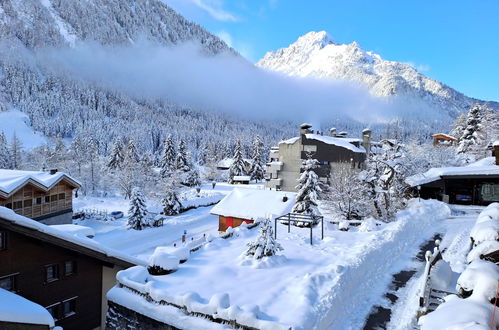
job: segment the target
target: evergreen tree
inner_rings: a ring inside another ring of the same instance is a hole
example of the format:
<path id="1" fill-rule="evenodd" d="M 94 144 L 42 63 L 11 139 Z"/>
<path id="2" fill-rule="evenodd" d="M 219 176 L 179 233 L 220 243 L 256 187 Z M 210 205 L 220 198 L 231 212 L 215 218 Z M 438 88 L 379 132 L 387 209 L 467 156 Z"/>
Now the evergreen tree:
<path id="1" fill-rule="evenodd" d="M 22 151 L 23 147 L 21 142 L 17 136 L 15 132 L 14 132 L 11 144 L 10 145 L 10 160 L 11 168 L 13 169 L 17 169 L 21 168 L 22 164 L 22 157 L 21 159 Z"/>
<path id="2" fill-rule="evenodd" d="M 314 171 L 318 166 L 319 162 L 315 159 L 306 159 L 303 163 L 301 168 L 303 172 L 298 180 L 296 202 L 291 212 L 302 214 L 315 216 L 320 214 L 317 207 L 318 194 L 323 190 L 320 187 L 320 181 L 318 175 Z"/>
<path id="3" fill-rule="evenodd" d="M 122 143 L 120 138 L 116 138 L 115 140 L 113 149 L 109 157 L 108 164 L 107 162 L 107 167 L 112 170 L 121 169 L 123 165 L 125 156 L 124 155 L 123 150 Z"/>
<path id="4" fill-rule="evenodd" d="M 259 235 L 255 240 L 248 243 L 247 246 L 248 247 L 244 254 L 247 256 L 253 257 L 255 259 L 261 259 L 264 257 L 269 257 L 277 254 L 279 250 L 283 250 L 280 244 L 275 240 L 271 223 L 270 219 L 264 219 L 260 225 Z"/>
<path id="5" fill-rule="evenodd" d="M 177 152 L 176 165 L 176 169 L 183 172 L 187 172 L 191 169 L 187 158 L 187 153 L 184 140 L 180 138 L 180 140 Z"/>
<path id="6" fill-rule="evenodd" d="M 128 214 L 129 216 L 127 225 L 129 229 L 141 230 L 148 226 L 147 217 L 147 212 L 146 205 L 144 197 L 142 193 L 139 188 L 134 188 L 132 192 L 132 196 L 130 202 L 130 206 Z"/>
<path id="7" fill-rule="evenodd" d="M 131 139 L 130 139 L 127 144 L 127 148 L 126 150 L 125 157 L 127 160 L 127 162 L 133 162 L 137 163 L 140 162 L 140 158 L 137 152 L 136 147 L 133 140 Z"/>
<path id="8" fill-rule="evenodd" d="M 173 138 L 171 134 L 169 134 L 166 140 L 165 139 L 163 150 L 161 162 L 161 170 L 160 174 L 162 178 L 165 178 L 176 170 L 176 153 L 174 145 Z"/>
<path id="9" fill-rule="evenodd" d="M 3 169 L 9 169 L 11 164 L 10 161 L 10 154 L 7 141 L 4 133 L 0 131 L 0 168 Z"/>
<path id="10" fill-rule="evenodd" d="M 176 189 L 170 186 L 166 190 L 165 194 L 161 201 L 163 208 L 163 213 L 168 216 L 171 216 L 179 214 L 182 208 L 182 205 L 178 198 Z"/>
<path id="11" fill-rule="evenodd" d="M 236 144 L 232 161 L 232 163 L 229 168 L 229 183 L 233 184 L 234 180 L 234 176 L 241 176 L 246 175 L 245 169 L 245 165 L 243 156 L 241 148 L 241 143 L 239 139 L 238 139 L 236 143 Z"/>
<path id="12" fill-rule="evenodd" d="M 250 171 L 251 179 L 256 181 L 254 182 L 257 182 L 263 180 L 264 178 L 265 173 L 262 162 L 262 152 L 263 144 L 259 136 L 257 135 L 253 143 L 253 153 L 251 170 Z"/>
<path id="13" fill-rule="evenodd" d="M 467 116 L 466 125 L 460 138 L 457 150 L 458 153 L 465 153 L 472 152 L 480 143 L 483 138 L 481 130 L 482 126 L 482 120 L 483 114 L 482 109 L 480 105 L 476 104 L 470 110 Z"/>

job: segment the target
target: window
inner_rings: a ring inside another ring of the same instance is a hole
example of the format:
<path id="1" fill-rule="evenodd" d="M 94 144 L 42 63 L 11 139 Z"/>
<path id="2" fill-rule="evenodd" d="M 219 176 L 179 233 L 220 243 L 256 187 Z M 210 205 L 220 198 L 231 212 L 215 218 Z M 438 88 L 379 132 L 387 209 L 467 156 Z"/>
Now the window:
<path id="1" fill-rule="evenodd" d="M 76 314 L 76 297 L 63 301 L 62 306 L 63 304 L 63 317 L 65 318 L 73 315 Z"/>
<path id="2" fill-rule="evenodd" d="M 303 147 L 303 151 L 308 152 L 316 152 L 317 150 L 317 146 L 315 145 L 304 145 Z"/>
<path id="3" fill-rule="evenodd" d="M 50 201 L 53 202 L 57 201 L 57 197 L 59 196 L 55 195 L 51 195 L 50 197 Z"/>
<path id="4" fill-rule="evenodd" d="M 59 279 L 59 268 L 57 264 L 55 264 L 51 265 L 45 266 L 45 279 L 47 283 L 49 283 L 55 281 Z"/>
<path id="5" fill-rule="evenodd" d="M 42 197 L 38 197 L 34 199 L 33 200 L 35 205 L 41 205 L 42 203 Z"/>
<path id="6" fill-rule="evenodd" d="M 23 207 L 23 201 L 14 201 L 13 205 L 13 209 L 15 210 L 24 208 Z"/>
<path id="7" fill-rule="evenodd" d="M 76 262 L 74 261 L 67 261 L 65 262 L 64 275 L 67 276 L 72 275 L 76 273 Z"/>
<path id="8" fill-rule="evenodd" d="M 27 199 L 25 200 L 24 201 L 24 207 L 31 207 L 33 203 L 33 200 L 31 199 Z"/>
<path id="9" fill-rule="evenodd" d="M 0 288 L 10 291 L 15 292 L 16 290 L 16 278 L 17 274 L 11 274 L 11 275 L 0 277 Z"/>
<path id="10" fill-rule="evenodd" d="M 45 203 L 50 203 L 50 196 L 45 196 Z"/>
<path id="11" fill-rule="evenodd" d="M 64 200 L 65 198 L 65 193 L 61 193 L 58 195 L 58 199 L 60 200 Z"/>
<path id="12" fill-rule="evenodd" d="M 5 206 L 7 208 L 12 209 L 12 203 L 6 203 Z"/>
<path id="13" fill-rule="evenodd" d="M 0 251 L 3 250 L 5 250 L 7 247 L 6 241 L 7 237 L 7 233 L 4 231 L 0 231 Z"/>
<path id="14" fill-rule="evenodd" d="M 61 302 L 60 304 L 59 302 L 46 307 L 45 307 L 49 313 L 50 313 L 54 320 L 55 321 L 59 320 L 60 318 L 60 308 Z"/>

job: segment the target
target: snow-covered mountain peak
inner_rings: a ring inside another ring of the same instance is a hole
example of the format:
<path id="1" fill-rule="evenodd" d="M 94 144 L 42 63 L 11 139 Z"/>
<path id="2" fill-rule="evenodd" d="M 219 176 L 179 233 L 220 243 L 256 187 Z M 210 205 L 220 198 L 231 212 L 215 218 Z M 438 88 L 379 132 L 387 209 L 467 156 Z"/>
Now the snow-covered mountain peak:
<path id="1" fill-rule="evenodd" d="M 449 87 L 420 73 L 411 66 L 405 63 L 385 60 L 380 55 L 365 50 L 355 41 L 349 44 L 339 44 L 334 42 L 326 31 L 310 32 L 298 38 L 296 42 L 287 47 L 266 53 L 256 66 L 287 74 L 291 76 L 306 76 L 329 79 L 352 81 L 368 87 L 373 95 L 381 97 L 389 97 L 395 95 L 399 95 L 417 102 L 423 107 L 428 107 L 439 112 L 443 112 L 454 118 L 460 113 L 466 112 L 475 102 L 482 103 L 486 102 L 468 97 Z M 499 108 L 499 104 L 489 101 L 488 105 L 494 108 Z"/>
<path id="2" fill-rule="evenodd" d="M 331 44 L 336 44 L 336 43 L 327 31 L 323 31 L 315 32 L 317 31 L 312 31 L 300 37 L 299 37 L 297 41 L 289 46 L 291 48 L 300 49 L 305 51 L 313 49 L 321 49 Z"/>

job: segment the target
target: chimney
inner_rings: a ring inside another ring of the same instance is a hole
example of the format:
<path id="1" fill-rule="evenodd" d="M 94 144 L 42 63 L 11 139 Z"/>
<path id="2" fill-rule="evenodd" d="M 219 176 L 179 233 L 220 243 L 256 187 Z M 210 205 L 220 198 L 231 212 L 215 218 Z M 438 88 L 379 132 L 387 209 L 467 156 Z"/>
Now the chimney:
<path id="1" fill-rule="evenodd" d="M 50 175 L 55 175 L 58 171 L 58 169 L 50 169 Z"/>
<path id="2" fill-rule="evenodd" d="M 366 155 L 369 155 L 371 146 L 371 138 L 372 134 L 371 130 L 366 128 L 362 132 L 362 144 L 366 151 Z"/>
<path id="3" fill-rule="evenodd" d="M 336 128 L 330 128 L 329 133 L 329 134 L 331 137 L 335 137 L 336 135 Z"/>
<path id="4" fill-rule="evenodd" d="M 493 156 L 495 156 L 495 164 L 499 166 L 499 141 L 495 141 L 493 144 Z"/>
<path id="5" fill-rule="evenodd" d="M 309 129 L 313 126 L 312 125 L 305 123 L 304 123 L 300 125 L 300 135 L 302 135 L 311 133 L 313 132 Z"/>

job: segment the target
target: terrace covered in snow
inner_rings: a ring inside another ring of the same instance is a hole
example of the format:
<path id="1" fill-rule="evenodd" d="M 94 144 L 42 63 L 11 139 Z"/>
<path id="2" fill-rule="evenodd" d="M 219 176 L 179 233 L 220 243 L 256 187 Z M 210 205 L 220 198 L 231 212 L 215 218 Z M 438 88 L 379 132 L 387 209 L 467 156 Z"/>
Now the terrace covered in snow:
<path id="1" fill-rule="evenodd" d="M 270 216 L 273 220 L 277 217 L 290 212 L 296 200 L 296 193 L 270 190 L 256 189 L 238 189 L 236 188 L 217 204 L 212 209 L 210 213 L 219 216 L 219 231 L 224 231 L 229 227 L 235 228 L 243 223 L 252 223 Z"/>
<path id="2" fill-rule="evenodd" d="M 406 179 L 406 182 L 412 187 L 420 187 L 421 198 L 433 198 L 445 201 L 451 203 L 457 203 L 481 205 L 499 201 L 499 166 L 495 165 L 495 157 L 488 157 L 467 166 L 459 167 L 453 167 L 433 168 L 424 173 L 415 175 Z"/>

